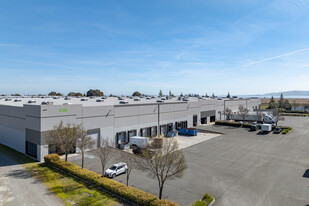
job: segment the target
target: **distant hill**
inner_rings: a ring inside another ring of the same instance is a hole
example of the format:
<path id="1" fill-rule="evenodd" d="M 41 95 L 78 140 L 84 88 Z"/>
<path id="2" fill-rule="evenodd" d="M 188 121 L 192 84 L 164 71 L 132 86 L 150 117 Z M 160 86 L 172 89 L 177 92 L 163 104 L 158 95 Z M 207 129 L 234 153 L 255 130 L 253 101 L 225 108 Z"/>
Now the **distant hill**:
<path id="1" fill-rule="evenodd" d="M 267 93 L 259 96 L 280 96 L 281 94 L 282 93 L 284 97 L 285 96 L 309 96 L 309 91 L 284 91 L 286 92 L 279 92 Z"/>

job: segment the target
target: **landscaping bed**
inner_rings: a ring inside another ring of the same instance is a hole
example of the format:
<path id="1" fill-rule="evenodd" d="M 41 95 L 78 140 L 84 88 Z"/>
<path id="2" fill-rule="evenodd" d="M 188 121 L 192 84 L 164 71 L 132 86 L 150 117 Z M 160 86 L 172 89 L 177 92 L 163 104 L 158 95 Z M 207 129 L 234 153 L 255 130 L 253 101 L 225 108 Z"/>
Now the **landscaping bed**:
<path id="1" fill-rule="evenodd" d="M 74 164 L 69 162 L 65 162 L 64 160 L 60 159 L 59 155 L 55 154 L 51 154 L 44 157 L 45 163 L 54 167 L 60 169 L 86 181 L 95 185 L 96 186 L 108 191 L 125 199 L 139 205 L 155 206 L 156 205 L 176 206 L 177 204 L 173 202 L 166 200 L 165 199 L 161 200 L 157 197 L 149 193 L 136 188 L 131 187 L 126 185 L 104 177 L 103 178 L 98 174 L 94 172 L 82 168 Z"/>
<path id="2" fill-rule="evenodd" d="M 206 193 L 201 200 L 199 200 L 192 204 L 192 206 L 207 206 L 211 205 L 214 201 L 214 198 Z"/>

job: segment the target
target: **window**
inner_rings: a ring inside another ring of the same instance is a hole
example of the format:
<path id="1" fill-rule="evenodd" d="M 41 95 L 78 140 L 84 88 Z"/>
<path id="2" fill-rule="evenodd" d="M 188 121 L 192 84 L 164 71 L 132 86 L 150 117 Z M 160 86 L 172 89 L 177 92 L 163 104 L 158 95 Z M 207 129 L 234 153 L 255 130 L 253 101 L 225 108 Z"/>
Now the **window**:
<path id="1" fill-rule="evenodd" d="M 35 158 L 37 158 L 37 144 L 36 144 L 26 141 L 26 154 Z"/>

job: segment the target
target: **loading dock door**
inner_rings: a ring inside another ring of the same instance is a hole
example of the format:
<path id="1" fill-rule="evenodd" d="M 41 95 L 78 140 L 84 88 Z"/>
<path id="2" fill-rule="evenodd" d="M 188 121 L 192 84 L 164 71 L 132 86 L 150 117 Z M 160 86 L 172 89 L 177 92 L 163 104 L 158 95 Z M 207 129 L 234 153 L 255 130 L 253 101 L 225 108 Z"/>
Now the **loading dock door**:
<path id="1" fill-rule="evenodd" d="M 117 144 L 120 144 L 126 142 L 126 132 L 121 132 L 117 133 Z"/>
<path id="2" fill-rule="evenodd" d="M 165 125 L 161 125 L 160 128 L 160 134 L 166 135 L 167 130 L 167 126 Z"/>
<path id="3" fill-rule="evenodd" d="M 171 123 L 167 125 L 167 132 L 174 130 L 173 129 L 173 123 Z"/>
<path id="4" fill-rule="evenodd" d="M 100 147 L 100 143 L 99 132 L 92 132 L 87 135 L 94 141 L 93 148 L 91 149 L 95 149 L 99 147 Z"/>
<path id="5" fill-rule="evenodd" d="M 211 116 L 210 118 L 210 122 L 215 122 L 215 116 Z"/>
<path id="6" fill-rule="evenodd" d="M 128 142 L 130 142 L 130 137 L 135 136 L 137 136 L 137 130 L 130 130 L 132 131 L 128 131 Z"/>
<path id="7" fill-rule="evenodd" d="M 203 117 L 202 119 L 201 117 L 201 124 L 207 124 L 207 117 Z"/>
<path id="8" fill-rule="evenodd" d="M 193 126 L 197 126 L 197 115 L 193 115 Z"/>
<path id="9" fill-rule="evenodd" d="M 155 126 L 153 127 L 151 127 L 151 137 L 156 137 L 157 135 L 157 127 Z"/>

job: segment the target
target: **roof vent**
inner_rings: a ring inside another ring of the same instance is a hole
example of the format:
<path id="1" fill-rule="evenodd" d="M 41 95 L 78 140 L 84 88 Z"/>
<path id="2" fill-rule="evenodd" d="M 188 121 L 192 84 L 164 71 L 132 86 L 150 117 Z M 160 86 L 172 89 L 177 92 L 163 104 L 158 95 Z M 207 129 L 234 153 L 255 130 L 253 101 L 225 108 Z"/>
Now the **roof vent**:
<path id="1" fill-rule="evenodd" d="M 128 101 L 121 101 L 118 103 L 123 104 L 128 104 Z"/>

